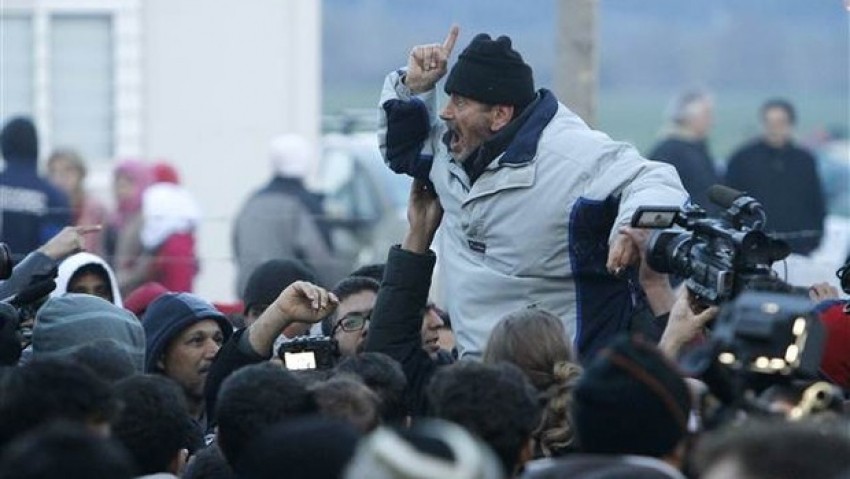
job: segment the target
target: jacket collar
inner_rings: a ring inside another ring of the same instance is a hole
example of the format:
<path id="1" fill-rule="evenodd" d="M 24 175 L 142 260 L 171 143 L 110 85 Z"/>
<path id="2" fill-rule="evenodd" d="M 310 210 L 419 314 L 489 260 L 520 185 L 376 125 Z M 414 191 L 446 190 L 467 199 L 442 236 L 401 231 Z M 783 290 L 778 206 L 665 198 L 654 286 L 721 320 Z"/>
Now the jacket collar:
<path id="1" fill-rule="evenodd" d="M 538 93 L 539 97 L 517 120 L 524 119 L 521 126 L 499 160 L 499 165 L 520 165 L 528 163 L 535 157 L 539 140 L 543 130 L 550 122 L 557 112 L 558 108 L 558 102 L 553 93 L 546 89 L 540 89 Z"/>

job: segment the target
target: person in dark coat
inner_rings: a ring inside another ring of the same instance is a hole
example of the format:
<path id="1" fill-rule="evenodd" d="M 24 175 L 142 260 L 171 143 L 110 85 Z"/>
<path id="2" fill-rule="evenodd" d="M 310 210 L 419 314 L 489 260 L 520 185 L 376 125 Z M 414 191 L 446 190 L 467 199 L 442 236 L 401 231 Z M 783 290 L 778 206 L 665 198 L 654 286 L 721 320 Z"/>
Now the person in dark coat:
<path id="1" fill-rule="evenodd" d="M 648 158 L 668 163 L 675 167 L 686 190 L 689 194 L 692 202 L 704 208 L 711 214 L 720 213 L 719 208 L 708 200 L 707 189 L 713 185 L 721 182 L 714 165 L 707 141 L 713 123 L 713 101 L 707 93 L 700 91 L 688 91 L 676 97 L 671 104 L 668 112 L 670 131 L 667 137 L 654 147 Z"/>
<path id="2" fill-rule="evenodd" d="M 37 168 L 38 160 L 38 142 L 36 129 L 30 118 L 16 117 L 7 122 L 0 134 L 0 147 L 5 165 L 0 177 L 0 241 L 7 243 L 15 259 L 20 259 L 46 242 L 61 231 L 63 227 L 69 225 L 71 213 L 68 197 L 62 192 L 46 180 L 38 176 Z"/>
<path id="3" fill-rule="evenodd" d="M 790 245 L 792 252 L 807 255 L 817 248 L 822 238 L 826 208 L 822 186 L 815 159 L 808 151 L 794 143 L 792 136 L 797 114 L 789 102 L 777 98 L 766 102 L 760 110 L 763 129 L 763 135 L 742 147 L 730 158 L 726 175 L 726 184 L 733 188 L 747 192 L 762 203 L 768 216 L 766 230 L 780 234 Z"/>

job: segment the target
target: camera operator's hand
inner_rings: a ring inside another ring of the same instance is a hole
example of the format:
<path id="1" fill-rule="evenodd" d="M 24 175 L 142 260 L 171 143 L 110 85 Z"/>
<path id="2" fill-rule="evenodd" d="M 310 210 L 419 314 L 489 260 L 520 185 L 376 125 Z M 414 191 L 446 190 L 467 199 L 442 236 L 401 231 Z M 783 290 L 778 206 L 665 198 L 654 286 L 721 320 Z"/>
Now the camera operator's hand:
<path id="1" fill-rule="evenodd" d="M 837 288 L 826 283 L 818 283 L 813 285 L 809 289 L 809 298 L 815 303 L 820 303 L 820 302 L 832 299 L 839 299 L 839 293 Z"/>
<path id="2" fill-rule="evenodd" d="M 339 302 L 335 295 L 318 286 L 308 282 L 298 281 L 288 286 L 248 329 L 248 340 L 252 348 L 259 354 L 269 356 L 276 338 L 289 326 L 295 323 L 316 323 L 334 311 Z"/>
<path id="3" fill-rule="evenodd" d="M 416 253 L 424 254 L 428 251 L 442 219 L 443 210 L 438 197 L 430 185 L 420 180 L 414 180 L 411 186 L 407 213 L 409 228 L 402 244 L 402 249 Z"/>
<path id="4" fill-rule="evenodd" d="M 316 323 L 334 311 L 339 302 L 335 295 L 316 285 L 303 281 L 298 281 L 285 288 L 273 304 L 288 322 L 295 322 Z"/>
<path id="5" fill-rule="evenodd" d="M 628 236 L 638 248 L 640 257 L 639 282 L 646 295 L 650 308 L 655 316 L 660 316 L 670 311 L 676 299 L 667 274 L 660 273 L 652 269 L 647 262 L 647 250 L 646 246 L 651 235 L 651 230 L 641 228 L 623 227 L 619 231 L 621 235 Z"/>
<path id="6" fill-rule="evenodd" d="M 103 229 L 100 225 L 85 226 L 65 227 L 45 244 L 36 250 L 56 261 L 60 261 L 73 254 L 83 251 L 85 243 L 85 235 L 97 233 Z"/>
<path id="7" fill-rule="evenodd" d="M 423 45 L 419 45 L 412 48 L 409 55 L 407 70 L 404 80 L 405 85 L 415 94 L 426 92 L 434 88 L 436 84 L 447 72 L 447 63 L 459 35 L 459 26 L 453 25 L 442 45 L 438 43 Z"/>
<path id="8" fill-rule="evenodd" d="M 716 317 L 718 313 L 718 308 L 713 306 L 697 312 L 693 311 L 694 299 L 686 288 L 682 288 L 671 310 L 667 324 L 658 345 L 661 350 L 671 359 L 676 360 L 682 347 L 697 336 L 703 329 L 707 323 Z"/>
<path id="9" fill-rule="evenodd" d="M 609 272 L 616 276 L 620 276 L 627 267 L 635 265 L 639 263 L 641 252 L 645 247 L 645 243 L 639 244 L 639 238 L 634 237 L 627 234 L 620 230 L 618 234 L 610 248 L 606 266 Z"/>

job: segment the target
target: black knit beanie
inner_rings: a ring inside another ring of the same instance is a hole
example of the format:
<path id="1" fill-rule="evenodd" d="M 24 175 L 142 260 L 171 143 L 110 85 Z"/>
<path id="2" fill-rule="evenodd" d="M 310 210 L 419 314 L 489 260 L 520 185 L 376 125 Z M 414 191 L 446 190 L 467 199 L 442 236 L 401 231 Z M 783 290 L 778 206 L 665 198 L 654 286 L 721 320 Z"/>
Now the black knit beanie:
<path id="1" fill-rule="evenodd" d="M 525 107 L 534 99 L 535 93 L 532 68 L 524 62 L 520 54 L 512 49 L 511 39 L 506 36 L 501 36 L 494 40 L 486 33 L 477 35 L 459 56 L 449 75 L 445 85 L 445 91 L 449 94 L 457 94 L 487 104 L 494 105 L 498 104 Z"/>
<path id="2" fill-rule="evenodd" d="M 599 353 L 586 369 L 574 392 L 574 422 L 582 452 L 594 454 L 625 454 L 661 457 L 672 452 L 686 434 L 691 402 L 690 393 L 684 380 L 676 369 L 655 346 L 637 338 L 622 337 Z"/>
<path id="3" fill-rule="evenodd" d="M 315 283 L 316 279 L 315 275 L 309 267 L 300 261 L 285 259 L 277 259 L 267 261 L 256 268 L 251 274 L 247 281 L 243 296 L 246 314 L 253 306 L 267 306 L 273 303 L 283 290 L 296 281 L 305 281 Z"/>

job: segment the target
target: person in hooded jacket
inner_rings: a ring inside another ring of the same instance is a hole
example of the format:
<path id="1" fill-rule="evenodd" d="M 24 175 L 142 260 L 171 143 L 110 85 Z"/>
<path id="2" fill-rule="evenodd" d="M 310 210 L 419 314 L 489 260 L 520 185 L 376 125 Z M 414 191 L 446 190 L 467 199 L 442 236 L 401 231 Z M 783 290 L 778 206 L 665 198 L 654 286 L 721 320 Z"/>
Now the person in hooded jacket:
<path id="1" fill-rule="evenodd" d="M 5 164 L 0 176 L 0 241 L 7 243 L 14 257 L 18 260 L 33 251 L 60 232 L 62 228 L 70 223 L 70 208 L 67 196 L 47 181 L 39 176 L 37 171 L 38 157 L 38 140 L 35 126 L 29 118 L 17 117 L 12 119 L 5 125 L 0 133 L 0 148 Z"/>
<path id="2" fill-rule="evenodd" d="M 176 171 L 168 165 L 159 164 L 154 166 L 154 170 L 157 182 L 148 188 L 142 196 L 142 211 L 143 223 L 141 233 L 141 238 L 144 254 L 139 262 L 141 269 L 132 286 L 138 286 L 145 282 L 151 281 L 158 282 L 169 291 L 178 292 L 192 292 L 193 282 L 199 268 L 195 248 L 195 231 L 200 222 L 200 209 L 195 199 L 187 189 L 180 184 Z"/>
<path id="3" fill-rule="evenodd" d="M 116 277 L 111 267 L 99 256 L 86 252 L 80 252 L 67 258 L 59 264 L 56 279 L 56 287 L 51 294 L 51 297 L 58 297 L 68 293 L 88 294 L 100 297 L 119 307 L 123 307 L 122 298 Z"/>

